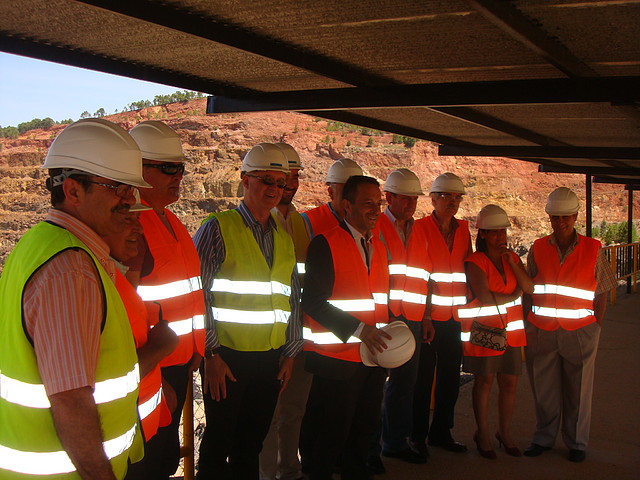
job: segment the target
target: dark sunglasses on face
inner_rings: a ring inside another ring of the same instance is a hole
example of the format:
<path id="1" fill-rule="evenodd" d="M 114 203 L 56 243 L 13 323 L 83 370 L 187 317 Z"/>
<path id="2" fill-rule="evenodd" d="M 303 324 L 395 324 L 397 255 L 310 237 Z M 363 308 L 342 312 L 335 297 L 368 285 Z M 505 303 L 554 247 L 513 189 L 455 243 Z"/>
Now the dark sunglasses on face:
<path id="1" fill-rule="evenodd" d="M 272 177 L 268 175 L 265 176 L 253 175 L 246 173 L 245 175 L 249 177 L 255 178 L 259 180 L 266 186 L 275 186 L 280 189 L 285 189 L 287 181 L 283 177 L 276 180 Z"/>
<path id="2" fill-rule="evenodd" d="M 179 174 L 182 175 L 185 171 L 185 165 L 182 163 L 171 163 L 155 164 L 151 164 L 147 163 L 142 166 L 148 167 L 155 168 L 159 170 L 163 174 L 171 176 Z"/>

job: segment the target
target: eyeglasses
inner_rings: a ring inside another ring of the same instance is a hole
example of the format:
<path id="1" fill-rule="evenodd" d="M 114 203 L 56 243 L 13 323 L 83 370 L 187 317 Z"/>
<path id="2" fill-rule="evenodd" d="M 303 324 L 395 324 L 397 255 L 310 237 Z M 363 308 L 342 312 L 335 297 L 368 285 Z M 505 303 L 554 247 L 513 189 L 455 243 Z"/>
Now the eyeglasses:
<path id="1" fill-rule="evenodd" d="M 154 168 L 158 169 L 162 173 L 169 176 L 173 176 L 178 174 L 182 175 L 185 171 L 185 165 L 182 163 L 171 163 L 153 164 L 147 163 L 142 166 Z"/>
<path id="2" fill-rule="evenodd" d="M 462 201 L 463 197 L 461 194 L 443 193 L 438 193 L 437 195 L 441 198 L 450 201 L 452 200 L 458 202 Z"/>
<path id="3" fill-rule="evenodd" d="M 285 178 L 280 178 L 276 180 L 272 177 L 268 175 L 266 176 L 253 175 L 245 173 L 246 176 L 258 179 L 266 186 L 275 186 L 280 189 L 285 189 L 287 182 Z"/>
<path id="4" fill-rule="evenodd" d="M 121 198 L 125 198 L 134 194 L 136 187 L 126 184 L 121 183 L 114 185 L 98 182 L 93 181 L 91 180 L 86 179 L 82 180 L 92 184 L 101 186 L 106 187 L 115 191 L 115 195 Z"/>

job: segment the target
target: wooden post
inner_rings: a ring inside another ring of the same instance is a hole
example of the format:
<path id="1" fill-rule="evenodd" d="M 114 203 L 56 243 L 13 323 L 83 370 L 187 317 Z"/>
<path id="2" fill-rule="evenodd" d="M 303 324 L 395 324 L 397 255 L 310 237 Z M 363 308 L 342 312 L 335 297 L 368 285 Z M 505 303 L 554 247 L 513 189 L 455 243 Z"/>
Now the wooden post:
<path id="1" fill-rule="evenodd" d="M 586 233 L 585 231 L 587 237 L 592 237 L 592 178 L 590 174 L 585 175 L 586 205 Z"/>
<path id="2" fill-rule="evenodd" d="M 194 462 L 194 451 L 193 400 L 193 376 L 190 374 L 190 383 L 187 388 L 185 404 L 184 404 L 182 416 L 183 428 L 183 445 L 181 446 L 180 453 L 184 459 L 183 466 L 183 470 L 184 480 L 193 480 L 195 475 Z"/>
<path id="3" fill-rule="evenodd" d="M 613 247 L 611 250 L 611 257 L 610 261 L 611 267 L 617 280 L 617 251 L 618 247 Z M 615 304 L 616 300 L 616 290 L 615 288 L 611 290 L 610 295 L 610 302 L 611 304 Z"/>

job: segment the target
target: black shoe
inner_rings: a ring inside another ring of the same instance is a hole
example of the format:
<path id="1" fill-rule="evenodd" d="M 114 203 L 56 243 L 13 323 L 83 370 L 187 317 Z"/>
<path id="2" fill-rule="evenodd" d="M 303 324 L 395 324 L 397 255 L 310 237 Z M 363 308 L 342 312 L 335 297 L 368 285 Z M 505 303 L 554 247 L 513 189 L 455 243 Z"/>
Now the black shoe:
<path id="1" fill-rule="evenodd" d="M 531 457 L 535 457 L 539 456 L 543 453 L 550 450 L 552 448 L 533 443 L 527 447 L 524 451 L 524 456 Z"/>
<path id="2" fill-rule="evenodd" d="M 408 463 L 417 464 L 423 464 L 427 462 L 427 457 L 415 451 L 410 448 L 406 448 L 406 449 L 395 452 L 383 450 L 382 455 L 386 457 L 395 458 L 399 459 Z"/>
<path id="3" fill-rule="evenodd" d="M 416 442 L 409 440 L 408 443 L 411 449 L 423 456 L 427 459 L 430 457 L 430 453 L 426 443 L 422 442 Z"/>
<path id="4" fill-rule="evenodd" d="M 366 465 L 368 472 L 374 475 L 386 473 L 386 469 L 379 455 L 372 455 L 367 458 Z"/>
<path id="5" fill-rule="evenodd" d="M 579 463 L 585 461 L 586 457 L 586 452 L 583 450 L 571 449 L 569 452 L 568 460 L 575 463 Z"/>
<path id="6" fill-rule="evenodd" d="M 435 447 L 441 448 L 448 451 L 456 453 L 466 453 L 467 449 L 466 445 L 455 441 L 452 438 L 440 441 L 438 440 L 429 439 L 428 444 Z"/>

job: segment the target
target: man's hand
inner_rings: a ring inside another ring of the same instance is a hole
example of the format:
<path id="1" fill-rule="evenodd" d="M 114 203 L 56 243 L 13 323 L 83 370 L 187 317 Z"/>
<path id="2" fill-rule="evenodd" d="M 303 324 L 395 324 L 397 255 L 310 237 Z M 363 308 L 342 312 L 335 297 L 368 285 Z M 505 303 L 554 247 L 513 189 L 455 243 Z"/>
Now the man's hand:
<path id="1" fill-rule="evenodd" d="M 163 357 L 170 355 L 175 349 L 179 342 L 179 338 L 169 326 L 168 322 L 164 320 L 160 320 L 154 327 L 149 330 L 148 335 L 147 344 L 152 347 L 158 350 Z"/>
<path id="2" fill-rule="evenodd" d="M 291 378 L 293 371 L 295 357 L 282 357 L 280 364 L 280 369 L 277 377 L 281 384 L 280 391 L 281 392 L 285 390 Z"/>
<path id="3" fill-rule="evenodd" d="M 377 353 L 382 352 L 388 347 L 384 340 L 385 338 L 391 340 L 392 337 L 384 331 L 370 325 L 365 324 L 360 334 L 360 339 L 369 349 L 372 355 L 376 355 Z"/>
<path id="4" fill-rule="evenodd" d="M 233 382 L 237 382 L 229 367 L 219 354 L 218 354 L 204 360 L 204 386 L 205 394 L 210 393 L 212 400 L 219 401 L 226 398 L 226 382 L 227 378 Z"/>
<path id="5" fill-rule="evenodd" d="M 176 395 L 175 391 L 168 381 L 162 378 L 162 391 L 168 408 L 172 415 L 178 405 L 177 395 Z"/>
<path id="6" fill-rule="evenodd" d="M 432 320 L 429 318 L 423 318 L 422 325 L 422 339 L 424 343 L 430 343 L 434 340 L 435 336 L 435 329 L 433 326 Z"/>
<path id="7" fill-rule="evenodd" d="M 189 374 L 194 374 L 192 373 L 199 369 L 203 358 L 199 353 L 195 352 L 194 353 L 188 364 Z"/>

